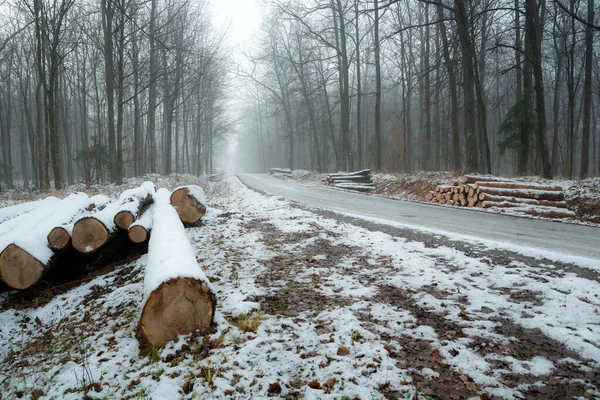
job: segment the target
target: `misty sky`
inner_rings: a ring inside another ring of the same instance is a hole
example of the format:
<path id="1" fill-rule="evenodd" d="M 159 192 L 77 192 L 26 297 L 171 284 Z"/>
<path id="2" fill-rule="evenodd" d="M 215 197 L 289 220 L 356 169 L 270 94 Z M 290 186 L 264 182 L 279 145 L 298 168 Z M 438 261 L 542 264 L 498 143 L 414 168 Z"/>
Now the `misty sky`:
<path id="1" fill-rule="evenodd" d="M 211 0 L 213 9 L 214 21 L 216 24 L 224 29 L 228 28 L 227 41 L 232 47 L 236 47 L 240 46 L 244 47 L 251 43 L 254 34 L 258 31 L 261 18 L 259 0 Z"/>

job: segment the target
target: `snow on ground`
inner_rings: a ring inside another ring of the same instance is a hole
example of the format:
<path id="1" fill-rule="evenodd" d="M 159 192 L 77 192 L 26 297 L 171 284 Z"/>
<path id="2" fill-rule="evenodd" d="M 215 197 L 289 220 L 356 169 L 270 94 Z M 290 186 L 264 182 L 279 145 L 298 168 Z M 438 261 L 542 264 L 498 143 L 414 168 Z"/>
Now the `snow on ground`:
<path id="1" fill-rule="evenodd" d="M 263 196 L 244 187 L 236 178 L 228 177 L 219 183 L 205 183 L 209 208 L 203 226 L 186 229 L 200 265 L 218 296 L 214 330 L 206 336 L 193 332 L 159 350 L 141 347 L 136 337 L 146 256 L 72 289 L 44 305 L 22 309 L 11 308 L 13 293 L 0 293 L 0 390 L 5 397 L 81 398 L 84 392 L 91 398 L 260 398 L 269 397 L 319 399 L 436 398 L 598 398 L 600 394 L 600 281 L 596 275 L 505 257 L 501 260 L 477 257 L 453 248 L 431 246 L 344 223 L 299 208 L 281 198 Z M 171 188 L 191 182 L 176 182 L 155 183 Z"/>

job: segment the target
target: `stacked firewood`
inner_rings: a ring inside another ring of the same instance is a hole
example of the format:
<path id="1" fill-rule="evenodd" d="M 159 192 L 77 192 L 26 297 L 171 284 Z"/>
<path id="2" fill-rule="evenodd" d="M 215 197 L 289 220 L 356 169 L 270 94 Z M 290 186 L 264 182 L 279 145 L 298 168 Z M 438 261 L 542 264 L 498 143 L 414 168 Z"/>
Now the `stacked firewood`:
<path id="1" fill-rule="evenodd" d="M 364 170 L 352 172 L 339 172 L 326 175 L 322 182 L 328 185 L 347 190 L 350 190 L 362 192 L 370 192 L 375 190 L 375 185 L 372 181 L 369 168 Z"/>
<path id="2" fill-rule="evenodd" d="M 29 289 L 39 282 L 51 268 L 70 269 L 74 254 L 83 259 L 109 254 L 111 245 L 119 245 L 118 256 L 123 261 L 130 256 L 123 248 L 133 250 L 137 243 L 146 243 L 148 251 L 145 273 L 140 332 L 152 345 L 161 345 L 200 326 L 206 328 L 211 324 L 215 305 L 215 297 L 203 272 L 196 260 L 195 252 L 187 238 L 184 227 L 198 222 L 207 210 L 206 199 L 202 188 L 193 185 L 179 187 L 172 192 L 163 188 L 157 190 L 152 182 L 144 182 L 140 187 L 124 191 L 117 200 L 101 195 L 89 197 L 84 193 L 72 194 L 64 199 L 50 198 L 0 209 L 0 276 L 6 285 L 17 290 Z"/>
<path id="3" fill-rule="evenodd" d="M 506 209 L 523 214 L 553 218 L 575 218 L 575 213 L 567 208 L 567 204 L 564 200 L 564 194 L 561 186 L 556 186 L 525 181 L 520 179 L 511 179 L 492 176 L 464 175 L 459 180 L 451 181 L 449 185 L 437 185 L 434 191 L 427 192 L 425 196 L 426 200 L 434 203 L 467 207 Z"/>

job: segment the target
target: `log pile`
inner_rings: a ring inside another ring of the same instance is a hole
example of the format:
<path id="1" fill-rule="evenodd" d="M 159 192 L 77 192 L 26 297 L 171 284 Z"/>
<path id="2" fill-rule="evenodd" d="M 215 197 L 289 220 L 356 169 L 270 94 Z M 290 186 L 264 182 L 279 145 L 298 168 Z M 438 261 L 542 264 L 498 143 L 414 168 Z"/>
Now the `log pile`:
<path id="1" fill-rule="evenodd" d="M 50 198 L 0 209 L 0 277 L 10 288 L 21 290 L 30 288 L 40 281 L 51 268 L 66 270 L 74 267 L 70 264 L 74 254 L 83 259 L 104 257 L 113 244 L 116 249 L 116 261 L 128 259 L 127 248 L 139 252 L 139 244 L 147 244 L 148 258 L 145 274 L 143 303 L 139 332 L 151 345 L 159 346 L 199 327 L 206 330 L 212 322 L 216 301 L 208 281 L 196 261 L 195 253 L 186 236 L 184 225 L 198 222 L 207 211 L 206 199 L 202 188 L 193 185 L 176 188 L 173 192 L 163 188 L 156 190 L 154 183 L 146 182 L 137 188 L 126 190 L 116 200 L 102 195 L 89 197 L 84 193 L 72 194 L 64 199 Z"/>
<path id="2" fill-rule="evenodd" d="M 370 192 L 375 190 L 375 185 L 372 181 L 369 168 L 360 171 L 350 172 L 339 172 L 326 175 L 323 181 L 327 185 L 342 189 L 363 192 Z"/>
<path id="3" fill-rule="evenodd" d="M 564 200 L 564 194 L 561 186 L 542 184 L 515 179 L 503 178 L 488 175 L 484 176 L 476 175 L 464 175 L 458 180 L 453 181 L 448 185 L 436 185 L 435 190 L 425 193 L 425 199 L 430 202 L 439 204 L 466 207 L 475 207 L 485 209 L 491 208 L 498 209 L 509 209 L 513 212 L 550 218 L 575 218 L 575 213 L 567 208 L 567 204 Z"/>
<path id="4" fill-rule="evenodd" d="M 286 168 L 271 168 L 269 169 L 269 173 L 270 175 L 281 176 L 287 176 L 291 177 L 292 173 L 292 172 L 290 169 Z"/>

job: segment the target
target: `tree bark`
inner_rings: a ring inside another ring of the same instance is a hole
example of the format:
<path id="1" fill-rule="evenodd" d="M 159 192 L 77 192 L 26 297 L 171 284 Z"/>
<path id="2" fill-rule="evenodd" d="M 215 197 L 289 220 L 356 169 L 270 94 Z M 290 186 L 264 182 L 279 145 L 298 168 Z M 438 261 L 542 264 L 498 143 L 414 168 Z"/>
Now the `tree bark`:
<path id="1" fill-rule="evenodd" d="M 587 178 L 589 173 L 589 158 L 591 114 L 592 90 L 592 76 L 593 34 L 593 30 L 592 26 L 594 22 L 594 0 L 588 0 L 588 24 L 585 33 L 585 71 L 583 89 L 583 121 L 582 144 L 581 164 L 580 173 L 580 178 Z"/>
<path id="2" fill-rule="evenodd" d="M 374 8 L 375 12 L 374 21 L 374 36 L 375 55 L 374 53 L 375 61 L 375 82 L 376 88 L 375 111 L 375 141 L 376 145 L 375 152 L 375 164 L 377 172 L 382 170 L 382 139 L 381 106 L 381 98 L 382 94 L 381 79 L 380 50 L 379 27 L 379 15 L 378 0 L 374 0 Z"/>
<path id="3" fill-rule="evenodd" d="M 454 9 L 461 49 L 463 64 L 463 85 L 464 107 L 464 126 L 467 148 L 467 154 L 466 169 L 469 171 L 478 171 L 477 146 L 475 128 L 475 111 L 474 72 L 473 68 L 474 50 L 470 35 L 467 5 L 466 0 L 454 0 Z"/>

